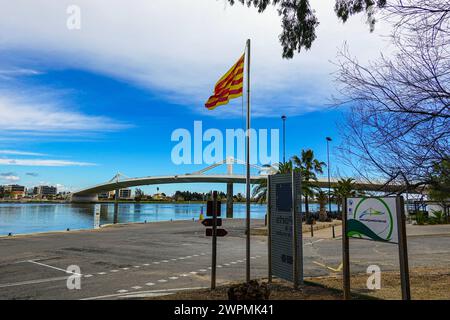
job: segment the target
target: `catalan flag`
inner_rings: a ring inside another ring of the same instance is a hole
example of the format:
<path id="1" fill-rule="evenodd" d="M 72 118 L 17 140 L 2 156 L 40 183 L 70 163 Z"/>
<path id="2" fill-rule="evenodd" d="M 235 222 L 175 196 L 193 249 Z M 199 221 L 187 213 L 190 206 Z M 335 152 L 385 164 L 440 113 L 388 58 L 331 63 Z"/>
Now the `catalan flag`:
<path id="1" fill-rule="evenodd" d="M 245 53 L 215 85 L 214 93 L 208 100 L 205 104 L 205 107 L 210 110 L 212 110 L 219 106 L 227 104 L 230 100 L 238 97 L 242 96 L 243 92 L 243 77 L 244 67 Z"/>

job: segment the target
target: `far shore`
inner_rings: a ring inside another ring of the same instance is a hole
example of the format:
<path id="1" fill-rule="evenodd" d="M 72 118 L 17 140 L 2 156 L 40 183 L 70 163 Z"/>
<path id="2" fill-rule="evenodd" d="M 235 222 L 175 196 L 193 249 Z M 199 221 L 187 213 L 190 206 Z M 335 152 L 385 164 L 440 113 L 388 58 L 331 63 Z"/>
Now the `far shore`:
<path id="1" fill-rule="evenodd" d="M 101 200 L 93 202 L 72 202 L 68 200 L 50 200 L 30 199 L 12 200 L 0 199 L 0 203 L 25 204 L 29 204 L 27 203 L 34 204 L 68 204 L 72 203 L 95 204 L 112 204 L 116 202 L 113 200 Z M 117 202 L 122 203 L 147 204 L 159 204 L 157 203 L 166 204 L 206 204 L 206 201 L 178 201 L 172 200 L 174 201 L 162 200 L 145 200 L 141 201 L 131 200 L 120 200 Z M 233 201 L 233 203 L 245 204 L 245 201 Z M 252 202 L 252 204 L 259 204 L 261 203 Z M 222 203 L 225 203 L 226 200 L 222 200 Z"/>

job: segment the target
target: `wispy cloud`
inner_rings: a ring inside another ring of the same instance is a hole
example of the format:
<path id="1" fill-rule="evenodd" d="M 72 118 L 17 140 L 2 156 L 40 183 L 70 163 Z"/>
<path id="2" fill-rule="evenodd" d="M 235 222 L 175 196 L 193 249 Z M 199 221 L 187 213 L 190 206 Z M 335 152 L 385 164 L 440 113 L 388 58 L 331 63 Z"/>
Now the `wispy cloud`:
<path id="1" fill-rule="evenodd" d="M 197 0 L 193 1 L 175 0 L 139 1 L 128 7 L 122 0 L 78 0 L 82 18 L 81 31 L 67 31 L 64 17 L 68 1 L 43 0 L 32 2 L 25 0 L 4 2 L 0 16 L 0 38 L 8 39 L 1 47 L 5 49 L 11 48 L 37 53 L 34 57 L 41 63 L 56 67 L 82 69 L 111 76 L 155 91 L 172 102 L 190 106 L 197 112 L 206 114 L 203 104 L 212 92 L 214 83 L 235 61 L 244 50 L 245 39 L 251 38 L 253 42 L 252 73 L 252 100 L 256 116 L 268 116 L 272 114 L 275 106 L 280 113 L 287 111 L 292 115 L 326 108 L 329 96 L 333 93 L 332 73 L 335 67 L 328 61 L 335 59 L 337 49 L 346 41 L 361 61 L 376 57 L 386 47 L 379 35 L 383 33 L 383 24 L 379 21 L 375 33 L 369 33 L 367 26 L 359 18 L 351 19 L 345 25 L 337 20 L 331 1 L 313 1 L 312 6 L 316 11 L 321 23 L 317 30 L 317 38 L 310 51 L 305 51 L 288 61 L 281 58 L 281 49 L 278 37 L 281 31 L 280 19 L 275 8 L 270 8 L 262 14 L 239 4 L 232 7 L 226 5 L 227 1 Z M 223 108 L 221 112 L 207 113 L 211 116 L 221 117 L 225 114 L 233 115 L 232 108 Z M 50 121 L 50 128 L 55 126 L 55 121 Z M 66 125 L 70 127 L 74 124 L 69 121 Z M 39 7 L 40 15 L 35 13 Z M 17 19 L 8 19 L 11 15 Z M 241 115 L 237 111 L 234 116 Z"/>
<path id="2" fill-rule="evenodd" d="M 10 172 L 6 172 L 4 173 L 0 173 L 0 180 L 4 181 L 8 183 L 12 183 L 16 182 L 20 180 L 20 177 L 15 174 L 16 173 Z"/>
<path id="3" fill-rule="evenodd" d="M 13 155 L 30 156 L 44 156 L 47 154 L 31 152 L 14 150 L 0 150 L 0 155 Z"/>
<path id="4" fill-rule="evenodd" d="M 95 166 L 95 163 L 82 162 L 70 161 L 61 160 L 45 159 L 10 159 L 0 158 L 0 165 L 21 166 L 32 166 L 51 167 L 55 167 L 78 166 Z"/>
<path id="5" fill-rule="evenodd" d="M 26 173 L 25 174 L 25 175 L 35 177 L 39 176 L 39 174 L 35 172 L 28 172 Z"/>
<path id="6" fill-rule="evenodd" d="M 44 103 L 37 101 L 24 101 L 20 99 L 8 98 L 3 95 L 0 99 L 0 127 L 5 131 L 19 131 L 31 133 L 47 133 L 94 132 L 111 131 L 123 129 L 129 127 L 128 125 L 104 116 L 96 116 L 84 114 L 76 111 L 72 111 L 67 107 L 51 101 Z"/>

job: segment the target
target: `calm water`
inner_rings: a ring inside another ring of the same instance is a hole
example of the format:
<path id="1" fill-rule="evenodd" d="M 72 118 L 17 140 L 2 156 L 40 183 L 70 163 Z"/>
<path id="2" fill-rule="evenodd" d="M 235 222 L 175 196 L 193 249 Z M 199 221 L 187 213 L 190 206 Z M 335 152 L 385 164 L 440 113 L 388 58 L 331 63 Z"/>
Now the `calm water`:
<path id="1" fill-rule="evenodd" d="M 0 236 L 10 233 L 17 234 L 66 230 L 67 228 L 74 229 L 89 229 L 93 228 L 94 220 L 94 204 L 36 204 L 28 203 L 22 204 L 4 203 L 0 203 Z M 172 204 L 168 203 L 158 204 L 151 204 L 119 203 L 118 223 L 130 222 L 159 221 L 198 219 L 202 207 L 206 206 L 203 204 Z M 104 224 L 113 223 L 114 213 L 114 204 L 101 204 L 100 224 Z M 263 219 L 266 212 L 266 205 L 251 204 L 251 210 L 252 218 L 257 219 Z M 234 218 L 245 218 L 245 204 L 234 204 Z M 317 210 L 317 205 L 311 204 L 311 211 Z M 224 203 L 222 209 L 223 215 L 226 211 Z"/>

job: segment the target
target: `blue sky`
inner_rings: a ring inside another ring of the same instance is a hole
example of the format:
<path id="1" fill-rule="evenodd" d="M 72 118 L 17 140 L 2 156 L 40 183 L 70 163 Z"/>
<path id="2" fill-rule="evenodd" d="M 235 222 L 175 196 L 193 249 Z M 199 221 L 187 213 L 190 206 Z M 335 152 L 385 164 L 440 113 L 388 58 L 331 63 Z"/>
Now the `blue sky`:
<path id="1" fill-rule="evenodd" d="M 321 20 L 317 41 L 310 52 L 302 53 L 292 60 L 283 60 L 277 37 L 280 31 L 279 18 L 273 10 L 261 15 L 248 8 L 226 6 L 219 1 L 165 1 L 139 2 L 132 8 L 126 7 L 124 1 L 38 1 L 31 3 L 20 0 L 16 2 L 3 2 L 0 17 L 0 123 L 0 183 L 18 183 L 30 186 L 41 184 L 59 185 L 60 190 L 73 190 L 108 180 L 119 171 L 130 177 L 187 173 L 200 169 L 206 165 L 173 165 L 170 152 L 176 143 L 171 141 L 171 134 L 177 127 L 192 130 L 194 121 L 203 121 L 204 129 L 216 128 L 224 132 L 227 128 L 242 128 L 241 100 L 212 111 L 205 110 L 203 104 L 211 93 L 215 82 L 235 61 L 242 52 L 247 36 L 253 40 L 252 88 L 253 128 L 281 129 L 280 115 L 287 114 L 287 155 L 298 154 L 301 149 L 312 148 L 319 159 L 326 161 L 325 136 L 332 136 L 334 147 L 340 143 L 336 124 L 343 119 L 344 110 L 330 108 L 330 96 L 336 93 L 331 74 L 335 68 L 331 61 L 345 41 L 362 60 L 375 57 L 385 45 L 378 33 L 370 34 L 362 19 L 355 19 L 347 25 L 339 24 L 332 11 L 333 1 L 319 4 L 316 9 Z M 81 10 L 81 30 L 68 30 L 65 24 L 67 17 L 66 9 L 69 4 L 77 4 Z M 176 189 L 206 191 L 224 186 L 198 185 L 159 186 L 162 192 L 171 193 Z M 332 152 L 333 175 L 346 170 Z M 156 186 L 144 188 L 148 192 L 155 193 Z M 243 172 L 244 167 L 237 167 L 236 172 Z M 238 30 L 231 29 L 237 24 L 241 25 Z M 38 5 L 41 14 L 34 13 Z"/>

